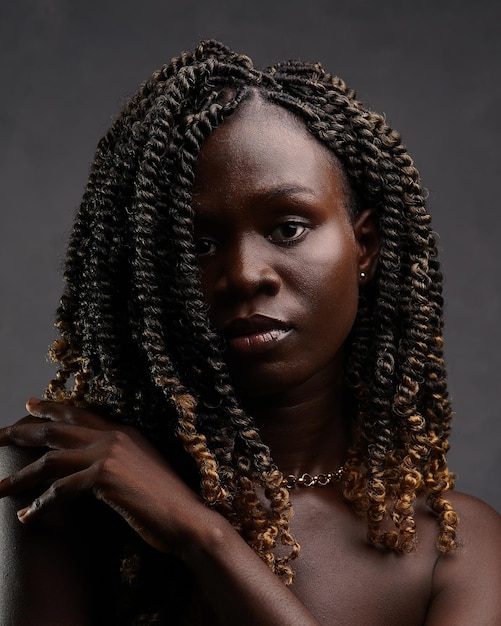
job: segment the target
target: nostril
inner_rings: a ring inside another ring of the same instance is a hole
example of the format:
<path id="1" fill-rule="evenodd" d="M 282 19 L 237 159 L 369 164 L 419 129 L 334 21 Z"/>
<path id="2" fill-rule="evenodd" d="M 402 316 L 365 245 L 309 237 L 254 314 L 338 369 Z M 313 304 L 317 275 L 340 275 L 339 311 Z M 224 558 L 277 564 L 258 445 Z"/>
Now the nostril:
<path id="1" fill-rule="evenodd" d="M 270 261 L 264 255 L 259 252 L 245 252 L 239 251 L 241 253 L 229 256 L 226 263 L 224 263 L 224 271 L 219 280 L 216 289 L 220 294 L 224 292 L 237 295 L 241 297 L 251 297 L 256 293 L 265 293 L 268 295 L 273 295 L 279 290 L 281 282 L 280 277 Z"/>

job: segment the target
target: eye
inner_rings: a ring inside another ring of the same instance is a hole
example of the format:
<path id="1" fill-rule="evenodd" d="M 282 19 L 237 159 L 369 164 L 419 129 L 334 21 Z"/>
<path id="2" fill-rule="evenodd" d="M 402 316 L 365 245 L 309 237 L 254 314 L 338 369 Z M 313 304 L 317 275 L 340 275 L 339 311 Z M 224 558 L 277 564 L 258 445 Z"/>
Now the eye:
<path id="1" fill-rule="evenodd" d="M 269 238 L 271 241 L 287 245 L 299 242 L 305 236 L 308 231 L 307 225 L 301 222 L 291 220 L 281 224 L 275 228 Z"/>
<path id="2" fill-rule="evenodd" d="M 214 240 L 207 238 L 199 238 L 195 240 L 195 251 L 198 256 L 207 256 L 214 253 L 216 249 L 216 244 Z"/>

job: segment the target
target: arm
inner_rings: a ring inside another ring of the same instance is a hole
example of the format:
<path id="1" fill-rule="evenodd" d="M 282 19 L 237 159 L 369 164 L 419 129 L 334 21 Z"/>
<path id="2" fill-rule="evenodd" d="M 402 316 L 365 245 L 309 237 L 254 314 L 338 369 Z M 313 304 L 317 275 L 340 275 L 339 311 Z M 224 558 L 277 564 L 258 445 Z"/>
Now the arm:
<path id="1" fill-rule="evenodd" d="M 460 518 L 460 546 L 455 554 L 443 555 L 438 559 L 433 578 L 433 596 L 425 626 L 469 626 L 473 624 L 480 626 L 495 626 L 501 623 L 501 517 L 488 505 L 474 498 L 458 493 L 450 493 L 450 499 Z"/>
<path id="2" fill-rule="evenodd" d="M 110 424 L 96 415 L 83 410 L 48 402 L 28 406 L 33 415 L 45 419 L 0 430 L 0 445 L 12 444 L 23 447 L 42 447 L 50 449 L 40 459 L 0 482 L 0 497 L 24 494 L 49 483 L 50 487 L 18 513 L 27 530 L 38 525 L 49 516 L 63 509 L 66 502 L 79 494 L 90 493 L 113 509 L 146 541 L 157 550 L 176 555 L 188 565 L 212 604 L 221 624 L 293 626 L 312 626 L 318 623 L 289 589 L 285 587 L 221 515 L 203 505 L 199 498 L 173 471 L 156 449 L 135 429 Z M 55 565 L 60 578 L 65 578 L 66 563 Z M 86 599 L 74 601 L 85 605 Z M 79 624 L 69 618 L 66 623 Z"/>
<path id="3" fill-rule="evenodd" d="M 203 524 L 195 541 L 186 541 L 184 551 L 180 556 L 189 566 L 216 612 L 221 624 L 245 626 L 318 626 L 318 622 L 291 591 L 279 580 L 256 554 L 242 539 L 226 520 L 206 508 L 208 515 L 207 522 Z"/>

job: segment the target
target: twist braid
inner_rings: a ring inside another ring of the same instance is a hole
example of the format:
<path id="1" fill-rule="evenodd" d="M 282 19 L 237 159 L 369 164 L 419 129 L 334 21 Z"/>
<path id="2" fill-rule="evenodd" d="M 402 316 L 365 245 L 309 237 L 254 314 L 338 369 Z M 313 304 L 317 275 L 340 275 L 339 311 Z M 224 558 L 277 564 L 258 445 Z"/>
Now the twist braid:
<path id="1" fill-rule="evenodd" d="M 98 146 L 68 247 L 64 291 L 57 314 L 58 337 L 50 353 L 59 368 L 47 389 L 47 397 L 97 408 L 119 422 L 138 425 L 168 457 L 185 454 L 193 463 L 201 495 L 206 503 L 217 506 L 265 562 L 288 584 L 293 580 L 291 564 L 300 548 L 288 530 L 291 513 L 288 491 L 250 415 L 240 407 L 223 354 L 220 337 L 211 326 L 201 291 L 198 261 L 195 253 L 192 202 L 195 165 L 206 138 L 247 99 L 256 96 L 290 111 L 341 161 L 351 189 L 350 215 L 353 219 L 368 206 L 375 210 L 380 236 L 380 255 L 376 279 L 361 291 L 357 318 L 348 341 L 345 381 L 353 399 L 353 427 L 343 495 L 367 518 L 368 540 L 399 551 L 410 551 L 415 543 L 414 501 L 422 493 L 438 517 L 438 549 L 448 551 L 455 547 L 458 518 L 444 495 L 454 484 L 446 462 L 451 416 L 443 355 L 442 282 L 436 247 L 418 174 L 398 135 L 382 117 L 364 108 L 351 88 L 318 65 L 288 61 L 259 72 L 249 59 L 210 39 L 156 71 L 127 102 Z M 144 555 L 128 559 L 126 579 L 149 579 Z M 162 601 L 145 611 L 136 623 L 153 623 L 160 619 Z M 179 470 L 187 480 L 192 480 L 191 470 L 181 463 Z M 278 545 L 287 546 L 286 556 L 279 556 Z M 175 565 L 165 562 L 166 572 Z"/>

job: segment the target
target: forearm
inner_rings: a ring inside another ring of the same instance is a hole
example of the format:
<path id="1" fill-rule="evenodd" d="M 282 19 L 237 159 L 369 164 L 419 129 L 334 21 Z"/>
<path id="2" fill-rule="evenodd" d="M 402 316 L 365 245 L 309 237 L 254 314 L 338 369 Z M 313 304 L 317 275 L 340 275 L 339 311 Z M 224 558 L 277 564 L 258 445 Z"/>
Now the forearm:
<path id="1" fill-rule="evenodd" d="M 88 492 L 119 514 L 139 536 L 153 548 L 161 552 L 181 557 L 196 578 L 222 624 L 304 626 L 319 624 L 298 599 L 270 570 L 223 517 L 215 511 L 203 505 L 201 501 L 171 468 L 160 453 L 135 429 L 108 423 L 103 418 L 85 410 L 49 402 L 29 404 L 35 420 L 28 422 L 21 421 L 8 429 L 0 430 L 0 446 L 11 444 L 28 447 L 42 444 L 50 450 L 37 460 L 0 482 L 0 497 L 8 497 L 24 493 L 35 484 L 42 492 L 31 504 L 21 518 L 24 524 L 37 526 L 51 514 L 58 514 L 69 503 Z M 56 569 L 64 574 L 66 566 Z"/>
<path id="2" fill-rule="evenodd" d="M 237 533 L 227 521 L 208 509 L 207 518 L 204 531 L 198 534 L 194 540 L 187 539 L 182 558 L 190 568 L 212 606 L 222 625 L 232 626 L 237 623 L 241 626 L 311 626 L 320 624 L 293 593 L 279 579 Z"/>

